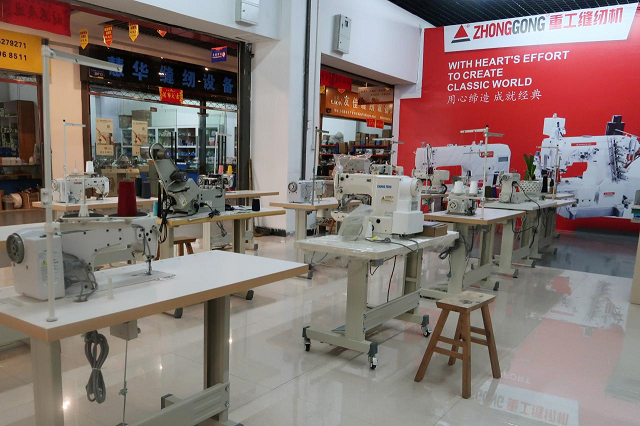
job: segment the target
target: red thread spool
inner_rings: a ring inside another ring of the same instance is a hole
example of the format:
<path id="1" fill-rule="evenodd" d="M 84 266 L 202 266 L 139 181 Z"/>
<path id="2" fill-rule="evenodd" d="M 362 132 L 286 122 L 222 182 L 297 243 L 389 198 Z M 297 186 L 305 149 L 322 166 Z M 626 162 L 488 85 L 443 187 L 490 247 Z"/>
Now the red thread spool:
<path id="1" fill-rule="evenodd" d="M 124 180 L 119 182 L 118 191 L 118 206 L 117 215 L 121 217 L 132 217 L 137 216 L 136 194 L 135 189 L 135 185 L 134 181 L 128 181 Z"/>

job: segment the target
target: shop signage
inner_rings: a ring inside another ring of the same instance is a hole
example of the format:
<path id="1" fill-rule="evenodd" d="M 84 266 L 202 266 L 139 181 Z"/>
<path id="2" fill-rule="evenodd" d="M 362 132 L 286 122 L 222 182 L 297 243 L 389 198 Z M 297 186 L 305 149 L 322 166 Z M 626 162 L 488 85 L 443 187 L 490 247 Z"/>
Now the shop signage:
<path id="1" fill-rule="evenodd" d="M 375 121 L 378 120 L 384 127 L 384 124 L 391 124 L 393 120 L 393 103 L 368 104 L 359 104 L 359 97 L 357 93 L 349 91 L 341 91 L 335 88 L 327 87 L 324 94 L 321 95 L 321 112 L 325 115 L 334 116 L 365 121 L 372 120 L 374 125 L 369 127 L 377 127 Z"/>
<path id="2" fill-rule="evenodd" d="M 111 45 L 113 41 L 113 25 L 106 25 L 108 26 L 104 26 L 103 33 L 103 39 L 104 43 L 108 46 L 112 46 Z"/>
<path id="3" fill-rule="evenodd" d="M 89 67 L 89 82 L 108 81 L 117 86 L 124 86 L 144 91 L 152 91 L 157 93 L 158 87 L 182 90 L 185 97 L 206 98 L 235 103 L 237 95 L 236 74 L 230 72 L 210 69 L 208 72 L 204 67 L 145 55 L 116 49 L 108 49 L 101 46 L 89 45 L 81 54 L 98 59 L 118 64 L 123 66 L 123 72 L 106 71 Z"/>
<path id="4" fill-rule="evenodd" d="M 36 36 L 9 31 L 4 30 L 0 30 L 0 68 L 4 69 L 34 73 L 42 73 L 41 38 Z"/>
<path id="5" fill-rule="evenodd" d="M 138 38 L 139 34 L 139 25 L 137 24 L 133 24 L 129 23 L 129 37 L 133 43 Z"/>
<path id="6" fill-rule="evenodd" d="M 382 86 L 369 86 L 367 87 L 362 87 L 358 88 L 359 104 L 383 103 L 389 103 L 394 101 L 394 93 L 393 89 Z"/>
<path id="7" fill-rule="evenodd" d="M 628 36 L 638 6 L 638 2 L 629 4 L 562 12 L 501 20 L 449 26 L 444 27 L 444 40 L 445 52 L 463 51 L 506 47 L 615 40 L 626 40 Z"/>
<path id="8" fill-rule="evenodd" d="M 159 87 L 160 101 L 169 103 L 178 104 L 183 104 L 183 90 L 178 89 Z"/>
<path id="9" fill-rule="evenodd" d="M 36 29 L 66 36 L 71 36 L 70 27 L 70 4 L 51 0 L 1 0 L 2 21 L 11 24 Z"/>
<path id="10" fill-rule="evenodd" d="M 216 47 L 211 49 L 211 62 L 225 62 L 227 59 L 227 47 L 225 46 L 223 47 Z"/>
<path id="11" fill-rule="evenodd" d="M 162 30 L 158 29 L 157 32 L 160 36 L 164 38 L 167 33 L 167 31 Z"/>
<path id="12" fill-rule="evenodd" d="M 329 87 L 333 87 L 337 89 L 341 89 L 347 91 L 352 91 L 352 79 L 348 77 L 325 70 L 321 70 L 320 83 L 321 84 Z"/>
<path id="13" fill-rule="evenodd" d="M 80 44 L 83 50 L 84 49 L 85 49 L 89 42 L 88 35 L 88 29 L 81 29 L 80 32 Z"/>

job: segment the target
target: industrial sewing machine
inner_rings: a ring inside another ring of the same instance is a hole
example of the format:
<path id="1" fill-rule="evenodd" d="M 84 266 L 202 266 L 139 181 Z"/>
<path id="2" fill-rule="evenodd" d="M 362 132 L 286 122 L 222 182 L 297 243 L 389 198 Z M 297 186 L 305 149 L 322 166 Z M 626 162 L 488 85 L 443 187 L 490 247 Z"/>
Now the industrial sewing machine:
<path id="1" fill-rule="evenodd" d="M 97 199 L 103 199 L 108 195 L 110 186 L 108 178 L 94 174 L 84 173 L 82 174 L 72 174 L 60 179 L 56 179 L 52 180 L 53 198 L 54 202 L 69 203 L 79 203 L 83 200 L 86 189 L 94 189 L 97 194 Z"/>
<path id="2" fill-rule="evenodd" d="M 440 169 L 460 168 L 460 175 L 469 181 L 474 180 L 482 180 L 484 175 L 485 148 L 483 143 L 473 143 L 469 145 L 450 145 L 438 147 L 425 146 L 416 150 L 416 161 L 417 177 L 421 176 L 427 179 L 430 174 L 429 168 L 436 172 Z M 511 152 L 509 146 L 505 144 L 487 144 L 487 184 L 494 184 L 497 177 L 501 172 L 509 172 Z M 436 186 L 439 180 L 445 181 L 450 178 L 441 179 L 446 175 L 434 176 Z"/>
<path id="3" fill-rule="evenodd" d="M 93 274 L 97 267 L 113 263 L 135 261 L 137 256 L 141 256 L 148 264 L 146 273 L 121 279 L 118 286 L 142 282 L 152 276 L 151 261 L 157 254 L 159 232 L 154 216 L 149 215 L 141 217 L 129 218 L 111 217 L 63 219 L 55 224 L 56 232 L 53 237 L 55 297 L 59 298 L 69 294 L 77 295 L 84 300 L 97 289 L 97 284 Z M 25 229 L 10 235 L 7 240 L 6 248 L 12 264 L 16 291 L 39 300 L 47 300 L 46 238 L 44 227 Z"/>
<path id="4" fill-rule="evenodd" d="M 423 231 L 424 216 L 420 209 L 420 184 L 419 180 L 405 176 L 394 176 L 363 174 L 336 173 L 334 177 L 334 192 L 341 209 L 353 200 L 359 200 L 363 203 L 371 206 L 373 210 L 369 220 L 373 228 L 373 235 L 412 235 Z M 336 213 L 338 221 L 341 213 Z"/>
<path id="5" fill-rule="evenodd" d="M 328 181 L 324 180 L 300 180 L 298 181 L 293 181 L 288 184 L 288 201 L 292 203 L 311 203 L 313 199 L 320 200 L 325 196 Z"/>
<path id="6" fill-rule="evenodd" d="M 446 193 L 447 189 L 445 182 L 450 179 L 450 174 L 448 170 L 436 170 L 433 161 L 433 150 L 431 146 L 423 143 L 421 148 L 416 149 L 415 166 L 412 172 L 412 177 L 419 179 L 422 183 L 422 192 L 426 194 L 442 194 Z"/>
<path id="7" fill-rule="evenodd" d="M 500 190 L 499 201 L 505 203 L 521 203 L 526 201 L 525 193 L 521 189 L 519 184 L 520 182 L 520 174 L 516 173 L 502 173 L 499 177 Z"/>
<path id="8" fill-rule="evenodd" d="M 203 208 L 209 209 L 211 213 L 225 211 L 225 191 L 223 180 L 219 181 L 217 187 L 205 189 L 201 188 L 184 172 L 179 170 L 171 157 L 171 151 L 160 144 L 156 143 L 151 145 L 142 145 L 141 150 L 141 157 L 146 160 L 153 160 L 156 169 L 161 183 L 170 201 L 168 211 L 172 214 L 193 215 Z"/>
<path id="9" fill-rule="evenodd" d="M 606 127 L 605 136 L 586 136 L 566 137 L 565 120 L 555 115 L 544 120 L 544 134 L 550 137 L 543 140 L 540 151 L 536 153 L 536 175 L 548 174 L 557 180 L 557 192 L 571 192 L 577 201 L 577 205 L 559 208 L 559 215 L 571 219 L 589 217 L 614 216 L 631 218 L 632 214 L 630 209 L 635 191 L 640 185 L 640 149 L 638 137 L 624 131 L 625 124 L 622 120 L 622 116 L 615 115 Z M 580 173 L 571 172 L 580 166 Z"/>
<path id="10" fill-rule="evenodd" d="M 448 197 L 447 213 L 449 214 L 473 216 L 476 212 L 477 206 L 479 200 L 478 195 L 478 181 L 472 181 L 470 186 L 465 185 L 462 180 L 458 180 L 454 183 L 454 187 Z"/>

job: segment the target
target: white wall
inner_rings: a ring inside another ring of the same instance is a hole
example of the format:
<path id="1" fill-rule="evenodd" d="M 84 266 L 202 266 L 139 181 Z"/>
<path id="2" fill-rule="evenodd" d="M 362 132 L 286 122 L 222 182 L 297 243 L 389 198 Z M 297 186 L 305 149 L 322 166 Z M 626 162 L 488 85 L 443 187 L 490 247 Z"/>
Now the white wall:
<path id="1" fill-rule="evenodd" d="M 344 141 L 347 142 L 351 141 L 355 141 L 356 136 L 356 132 L 361 131 L 358 128 L 358 121 L 335 118 L 324 117 L 322 123 L 322 129 L 329 132 L 329 135 L 334 135 L 338 132 L 341 132 L 344 136 Z"/>

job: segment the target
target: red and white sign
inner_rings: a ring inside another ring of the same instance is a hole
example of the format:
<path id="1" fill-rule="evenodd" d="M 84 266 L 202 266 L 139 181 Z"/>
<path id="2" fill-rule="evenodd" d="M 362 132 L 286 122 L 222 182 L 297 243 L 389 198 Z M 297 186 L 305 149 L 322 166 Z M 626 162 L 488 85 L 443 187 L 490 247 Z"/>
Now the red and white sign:
<path id="1" fill-rule="evenodd" d="M 183 91 L 179 89 L 160 87 L 159 86 L 160 101 L 175 104 L 183 104 Z"/>
<path id="2" fill-rule="evenodd" d="M 105 25 L 103 29 L 103 39 L 104 43 L 108 46 L 112 46 L 111 45 L 113 41 L 113 25 Z"/>
<path id="3" fill-rule="evenodd" d="M 504 47 L 543 45 L 564 43 L 587 42 L 627 39 L 638 3 L 555 13 L 460 25 L 444 26 L 444 42 L 445 52 L 463 51 Z"/>

